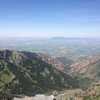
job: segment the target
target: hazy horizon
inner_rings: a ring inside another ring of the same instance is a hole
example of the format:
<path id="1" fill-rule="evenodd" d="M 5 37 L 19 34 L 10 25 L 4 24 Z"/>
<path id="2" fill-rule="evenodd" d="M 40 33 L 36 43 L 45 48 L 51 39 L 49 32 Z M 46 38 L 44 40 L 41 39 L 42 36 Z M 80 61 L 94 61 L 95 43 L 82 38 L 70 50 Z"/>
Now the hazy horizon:
<path id="1" fill-rule="evenodd" d="M 77 37 L 79 36 L 76 37 L 72 36 L 74 37 L 61 36 L 51 36 L 45 37 L 47 36 L 42 37 L 36 36 L 0 36 L 0 39 L 5 39 L 9 38 L 7 39 L 13 38 L 11 39 L 17 38 L 21 39 L 25 38 L 28 39 L 26 38 L 32 39 L 30 38 L 35 39 L 100 39 L 100 37 Z"/>

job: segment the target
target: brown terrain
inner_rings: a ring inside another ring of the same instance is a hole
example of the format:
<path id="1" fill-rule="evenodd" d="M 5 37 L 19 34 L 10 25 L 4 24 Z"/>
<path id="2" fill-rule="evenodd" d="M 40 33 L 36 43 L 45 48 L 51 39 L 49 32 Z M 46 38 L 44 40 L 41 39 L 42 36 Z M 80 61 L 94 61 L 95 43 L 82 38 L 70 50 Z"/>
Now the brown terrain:
<path id="1" fill-rule="evenodd" d="M 95 64 L 100 61 L 100 55 L 93 55 L 95 56 L 90 56 L 84 59 L 80 60 L 76 62 L 71 65 L 70 64 L 71 71 L 70 69 L 70 73 L 76 73 L 74 72 L 79 73 L 84 73 L 89 69 L 87 68 L 91 67 L 91 65 Z"/>
<path id="2" fill-rule="evenodd" d="M 78 60 L 74 62 L 74 60 L 70 65 L 69 63 L 69 68 L 67 72 L 67 74 L 71 74 L 70 75 L 74 73 L 78 73 L 83 74 L 92 66 L 90 65 L 93 65 L 100 61 L 100 55 L 94 55 L 86 57 L 85 57 L 81 59 L 78 59 Z M 47 54 L 39 54 L 39 57 L 44 61 L 48 63 L 53 65 L 54 67 L 63 72 L 66 73 L 66 70 L 64 70 L 68 67 L 66 63 L 65 65 L 60 59 L 59 61 L 58 57 L 52 57 Z"/>
<path id="3" fill-rule="evenodd" d="M 41 59 L 49 64 L 53 65 L 54 67 L 63 72 L 64 70 L 64 66 L 65 66 L 61 61 L 56 58 L 52 57 L 47 54 L 44 54 L 40 53 L 39 56 Z"/>

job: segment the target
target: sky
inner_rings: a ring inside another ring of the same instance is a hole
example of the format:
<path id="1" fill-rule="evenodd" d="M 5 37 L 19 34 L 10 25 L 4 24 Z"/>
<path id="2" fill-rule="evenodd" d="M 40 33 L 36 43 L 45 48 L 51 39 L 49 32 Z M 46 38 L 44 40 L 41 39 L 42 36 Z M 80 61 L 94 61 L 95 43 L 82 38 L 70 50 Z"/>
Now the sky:
<path id="1" fill-rule="evenodd" d="M 100 37 L 100 0 L 0 0 L 0 37 L 57 37 L 61 36 L 66 37 Z"/>

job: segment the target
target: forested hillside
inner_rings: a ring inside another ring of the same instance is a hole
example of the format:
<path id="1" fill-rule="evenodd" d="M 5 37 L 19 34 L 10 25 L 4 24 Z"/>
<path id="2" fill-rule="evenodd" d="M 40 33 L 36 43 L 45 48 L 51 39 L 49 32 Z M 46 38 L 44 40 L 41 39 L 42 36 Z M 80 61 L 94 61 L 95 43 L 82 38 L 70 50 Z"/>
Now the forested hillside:
<path id="1" fill-rule="evenodd" d="M 45 93 L 49 91 L 56 90 L 60 90 L 64 88 L 68 88 L 73 87 L 73 88 L 77 87 L 77 81 L 73 78 L 68 75 L 66 75 L 63 73 L 59 71 L 51 65 L 43 61 L 42 60 L 38 55 L 39 54 L 27 52 L 21 52 L 6 50 L 1 50 L 0 53 L 0 93 L 9 94 L 15 94 L 19 95 L 20 94 L 29 95 L 33 95 L 37 93 Z"/>

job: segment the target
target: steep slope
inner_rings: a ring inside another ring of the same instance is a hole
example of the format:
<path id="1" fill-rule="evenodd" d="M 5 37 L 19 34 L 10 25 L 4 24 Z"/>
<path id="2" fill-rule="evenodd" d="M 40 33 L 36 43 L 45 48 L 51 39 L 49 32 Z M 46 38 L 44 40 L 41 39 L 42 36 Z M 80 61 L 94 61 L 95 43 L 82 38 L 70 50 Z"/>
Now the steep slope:
<path id="1" fill-rule="evenodd" d="M 83 74 L 87 72 L 89 68 L 90 69 L 91 69 L 93 65 L 95 69 L 96 67 L 94 65 L 100 62 L 100 55 L 94 55 L 92 56 L 85 57 L 83 58 L 79 58 L 79 60 L 74 63 L 70 66 L 71 68 L 70 73 L 76 73 L 74 72 L 78 73 Z"/>
<path id="2" fill-rule="evenodd" d="M 0 52 L 0 93 L 17 94 L 17 95 L 20 94 L 29 95 L 33 95 L 37 93 L 46 92 L 54 90 L 59 90 L 65 88 L 73 87 L 77 87 L 77 81 L 73 78 L 68 75 L 66 75 L 55 68 L 51 65 L 41 59 L 39 55 L 35 53 L 25 52 L 20 52 L 7 50 L 3 50 L 1 51 Z"/>
<path id="3" fill-rule="evenodd" d="M 88 56 L 80 59 L 76 62 L 70 65 L 69 74 L 70 75 L 74 76 L 77 80 L 78 82 L 78 86 L 83 89 L 85 89 L 89 87 L 93 82 L 97 82 L 100 81 L 100 55 L 98 54 L 99 55 Z"/>

